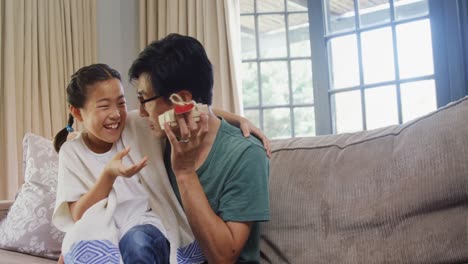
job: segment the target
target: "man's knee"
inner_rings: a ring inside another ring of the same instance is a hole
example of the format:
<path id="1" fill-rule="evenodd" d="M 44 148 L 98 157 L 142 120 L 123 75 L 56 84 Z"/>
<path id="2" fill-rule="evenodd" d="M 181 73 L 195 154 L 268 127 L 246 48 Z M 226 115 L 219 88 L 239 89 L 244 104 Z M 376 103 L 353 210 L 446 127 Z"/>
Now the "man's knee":
<path id="1" fill-rule="evenodd" d="M 150 235 L 143 229 L 137 226 L 127 231 L 120 241 L 119 243 L 119 247 L 121 251 L 124 250 L 137 249 L 145 246 L 149 244 L 151 240 L 152 240 Z"/>
<path id="2" fill-rule="evenodd" d="M 169 242 L 160 230 L 151 225 L 142 225 L 134 227 L 125 233 L 119 243 L 119 249 L 124 260 L 135 260 L 141 258 L 148 260 L 153 258 L 155 263 L 168 263 L 170 250 Z"/>

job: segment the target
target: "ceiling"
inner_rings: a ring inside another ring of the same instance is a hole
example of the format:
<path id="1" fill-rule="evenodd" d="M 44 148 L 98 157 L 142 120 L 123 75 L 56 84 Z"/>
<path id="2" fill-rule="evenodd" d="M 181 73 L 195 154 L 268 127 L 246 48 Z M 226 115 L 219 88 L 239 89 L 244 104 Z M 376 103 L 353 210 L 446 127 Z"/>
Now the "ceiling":
<path id="1" fill-rule="evenodd" d="M 330 11 L 329 11 L 331 15 L 338 16 L 343 14 L 354 10 L 354 0 L 330 0 L 329 3 Z M 380 5 L 384 4 L 388 4 L 389 0 L 359 0 L 359 9 L 363 9 Z"/>
<path id="2" fill-rule="evenodd" d="M 330 9 L 330 15 L 340 15 L 350 11 L 354 11 L 354 0 L 329 0 L 328 2 Z M 283 0 L 257 0 L 257 12 L 284 12 L 285 9 Z M 288 0 L 287 3 L 288 7 L 288 11 L 307 11 L 307 0 Z M 372 7 L 383 4 L 388 4 L 389 0 L 359 0 L 359 5 L 360 9 Z M 240 0 L 240 7 L 241 13 L 252 13 L 254 8 L 254 0 Z M 399 0 L 395 0 L 396 3 Z"/>
<path id="3" fill-rule="evenodd" d="M 285 27 L 284 15 L 265 15 L 259 17 L 259 32 L 263 33 L 268 32 L 272 32 Z M 261 13 L 270 12 L 284 12 L 285 10 L 284 0 L 257 0 L 257 12 Z M 300 14 L 291 14 L 288 18 L 289 26 L 308 25 L 308 13 L 302 13 Z M 287 5 L 288 11 L 307 11 L 307 0 L 287 0 Z M 254 32 L 254 21 L 252 16 L 242 16 L 241 21 L 243 32 Z M 254 7 L 254 0 L 240 0 L 240 7 L 241 13 L 253 13 Z"/>
<path id="4" fill-rule="evenodd" d="M 305 13 L 299 14 L 293 14 L 289 15 L 288 20 L 289 26 L 300 26 L 298 25 L 308 26 L 307 0 L 287 0 L 287 6 L 288 12 L 305 11 Z M 276 15 L 272 14 L 261 16 L 259 16 L 259 33 L 274 32 L 285 28 L 285 24 L 284 15 L 280 14 Z M 328 0 L 329 8 L 329 15 L 335 17 L 340 16 L 346 13 L 354 11 L 354 0 Z M 257 13 L 274 12 L 285 12 L 284 0 L 256 0 L 257 8 Z M 242 31 L 245 33 L 253 33 L 255 29 L 254 24 L 254 20 L 252 16 L 241 16 Z M 358 0 L 360 10 L 367 8 L 375 7 L 384 4 L 388 4 L 389 0 Z M 252 13 L 254 12 L 254 0 L 240 0 L 240 8 L 241 14 Z M 393 0 L 396 2 L 402 1 L 410 2 L 414 2 L 414 0 Z M 316 2 L 320 0 L 312 0 Z"/>

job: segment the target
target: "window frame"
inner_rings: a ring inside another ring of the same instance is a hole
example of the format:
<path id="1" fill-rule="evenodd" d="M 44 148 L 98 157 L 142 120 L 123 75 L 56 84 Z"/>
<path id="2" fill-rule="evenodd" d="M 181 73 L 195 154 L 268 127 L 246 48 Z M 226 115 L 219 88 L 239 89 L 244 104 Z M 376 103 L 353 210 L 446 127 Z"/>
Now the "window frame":
<path id="1" fill-rule="evenodd" d="M 395 85 L 396 89 L 396 93 L 398 117 L 398 124 L 403 123 L 401 95 L 401 90 L 400 86 L 404 83 L 427 80 L 432 80 L 436 81 L 435 69 L 433 74 L 415 77 L 400 79 L 397 45 L 397 41 L 396 26 L 402 24 L 428 19 L 432 22 L 431 11 L 429 8 L 429 14 L 408 19 L 395 20 L 394 0 L 389 0 L 390 21 L 370 26 L 360 27 L 359 22 L 360 18 L 359 13 L 359 0 L 354 0 L 355 24 L 355 28 L 330 34 L 326 33 L 325 15 L 326 10 L 322 0 L 318 1 L 308 0 L 309 16 L 309 27 L 311 38 L 312 61 L 313 65 L 314 95 L 316 106 L 315 110 L 317 135 L 323 135 L 336 133 L 335 123 L 332 104 L 332 95 L 340 93 L 354 91 L 360 91 L 362 118 L 362 129 L 367 131 L 365 96 L 365 90 L 390 85 Z M 369 84 L 364 83 L 362 55 L 361 34 L 370 31 L 390 27 L 392 31 L 392 42 L 394 61 L 395 80 L 381 82 Z M 348 35 L 355 35 L 357 40 L 359 76 L 359 85 L 352 87 L 341 89 L 331 89 L 331 80 L 330 76 L 331 68 L 331 63 L 329 57 L 328 41 L 334 38 Z M 439 97 L 438 87 L 438 83 L 436 82 L 436 96 Z"/>
<path id="2" fill-rule="evenodd" d="M 356 27 L 353 29 L 327 35 L 326 28 L 324 0 L 307 0 L 308 11 L 288 11 L 288 1 L 284 0 L 285 12 L 257 12 L 257 2 L 262 0 L 254 0 L 254 12 L 241 15 L 254 15 L 255 31 L 256 58 L 243 60 L 242 62 L 256 62 L 259 99 L 259 106 L 244 107 L 244 110 L 258 110 L 260 126 L 263 130 L 264 120 L 263 110 L 277 108 L 289 108 L 291 119 L 291 134 L 295 137 L 294 110 L 295 106 L 313 106 L 315 118 L 315 135 L 324 135 L 336 133 L 334 117 L 332 110 L 332 95 L 355 90 L 360 90 L 362 114 L 362 129 L 367 130 L 364 92 L 368 89 L 389 85 L 395 85 L 396 91 L 398 115 L 398 124 L 403 123 L 402 110 L 401 85 L 408 82 L 427 80 L 434 80 L 436 93 L 437 107 L 441 107 L 468 94 L 468 65 L 468 34 L 462 34 L 468 27 L 467 19 L 462 16 L 468 12 L 467 2 L 463 0 L 428 0 L 428 15 L 398 20 L 395 20 L 394 0 L 389 1 L 390 21 L 376 25 L 360 27 L 359 23 L 360 15 L 355 16 Z M 432 41 L 433 63 L 434 70 L 432 74 L 417 77 L 401 79 L 399 74 L 396 25 L 429 19 Z M 312 69 L 313 104 L 295 105 L 293 101 L 291 71 L 291 61 L 298 59 L 308 59 L 309 57 L 290 57 L 289 15 L 296 13 L 308 13 L 309 21 L 310 57 Z M 386 27 L 390 27 L 392 32 L 392 42 L 394 61 L 395 79 L 383 82 L 368 84 L 364 85 L 361 42 L 361 33 Z M 329 52 L 327 43 L 329 39 L 354 33 L 357 39 L 360 81 L 358 86 L 342 89 L 331 89 Z M 264 106 L 262 100 L 261 61 L 286 61 L 288 69 L 289 104 L 284 105 Z M 279 14 L 284 15 L 286 32 L 285 36 L 287 53 L 286 58 L 264 59 L 260 58 L 260 46 L 258 22 L 258 16 L 268 14 Z M 354 0 L 354 12 L 359 15 L 359 0 Z"/>
<path id="3" fill-rule="evenodd" d="M 247 13 L 241 13 L 240 16 L 253 16 L 255 28 L 255 39 L 256 57 L 249 59 L 242 59 L 240 63 L 256 63 L 258 87 L 258 92 L 259 96 L 258 101 L 258 106 L 244 106 L 242 110 L 255 110 L 259 111 L 259 125 L 262 130 L 264 130 L 264 111 L 271 109 L 289 109 L 291 133 L 292 137 L 296 136 L 294 109 L 302 107 L 312 107 L 315 113 L 315 100 L 311 103 L 294 103 L 293 94 L 293 89 L 291 71 L 291 62 L 296 61 L 307 60 L 310 62 L 311 70 L 313 66 L 312 55 L 306 56 L 291 57 L 290 41 L 289 20 L 289 15 L 300 14 L 308 15 L 308 11 L 288 11 L 288 0 L 282 0 L 284 3 L 284 11 L 258 12 L 257 2 L 262 0 L 253 0 L 254 5 L 253 8 L 253 12 Z M 288 80 L 289 102 L 288 104 L 276 105 L 264 105 L 263 98 L 262 80 L 261 73 L 261 63 L 264 62 L 286 62 L 288 71 Z M 286 55 L 285 57 L 271 58 L 262 58 L 260 53 L 259 26 L 259 17 L 267 15 L 283 15 L 285 23 Z M 311 84 L 313 90 L 313 81 Z M 316 121 L 314 125 L 318 122 Z"/>

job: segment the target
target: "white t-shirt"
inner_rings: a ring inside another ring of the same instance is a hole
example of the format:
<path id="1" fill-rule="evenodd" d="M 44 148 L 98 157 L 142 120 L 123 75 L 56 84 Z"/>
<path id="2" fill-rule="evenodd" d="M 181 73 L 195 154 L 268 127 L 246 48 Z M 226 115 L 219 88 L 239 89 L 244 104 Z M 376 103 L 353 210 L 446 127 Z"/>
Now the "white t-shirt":
<path id="1" fill-rule="evenodd" d="M 139 176 L 141 175 L 137 174 L 129 178 L 118 176 L 113 185 L 117 200 L 117 205 L 114 214 L 114 218 L 116 225 L 119 230 L 119 237 L 122 238 L 125 233 L 134 226 L 146 224 L 150 224 L 156 227 L 167 237 L 166 231 L 159 217 L 151 209 L 149 202 L 149 197 L 145 189 L 142 185 Z M 112 158 L 116 154 L 124 149 L 121 138 L 116 142 L 108 152 L 99 154 L 92 151 L 87 147 L 83 140 L 81 132 L 77 137 L 70 142 L 76 152 L 82 155 L 88 155 L 92 158 L 88 159 L 87 167 L 94 171 L 102 172 L 105 166 Z M 72 184 L 73 188 L 67 188 L 64 193 L 67 201 L 72 202 L 78 200 L 72 198 L 80 197 L 90 190 L 79 184 Z M 125 166 L 131 166 L 133 164 L 129 159 L 127 155 L 122 161 Z M 93 175 L 95 182 L 101 174 Z M 65 181 L 69 180 L 73 182 L 80 179 L 69 179 L 65 178 Z M 64 160 L 59 162 L 75 162 L 72 160 Z M 65 148 L 60 151 L 66 151 Z M 72 174 L 70 177 L 74 177 Z"/>

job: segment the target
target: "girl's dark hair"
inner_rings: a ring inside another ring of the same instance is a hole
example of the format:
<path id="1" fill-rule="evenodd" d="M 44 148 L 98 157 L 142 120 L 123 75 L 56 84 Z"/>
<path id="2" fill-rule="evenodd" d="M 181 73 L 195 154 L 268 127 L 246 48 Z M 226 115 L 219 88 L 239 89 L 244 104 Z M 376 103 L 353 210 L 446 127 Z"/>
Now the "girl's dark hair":
<path id="1" fill-rule="evenodd" d="M 109 80 L 114 78 L 121 81 L 121 77 L 118 71 L 115 70 L 105 64 L 93 64 L 81 68 L 71 76 L 71 79 L 66 89 L 68 104 L 76 108 L 83 108 L 85 104 L 89 87 L 98 82 Z M 58 152 L 63 144 L 67 139 L 69 133 L 69 129 L 73 126 L 74 119 L 70 112 L 67 124 L 64 129 L 58 132 L 53 141 L 55 150 Z"/>
<path id="2" fill-rule="evenodd" d="M 201 43 L 194 38 L 173 33 L 160 40 L 151 43 L 140 53 L 138 58 L 134 61 L 129 70 L 129 76 L 131 81 L 138 79 L 141 74 L 145 73 L 149 75 L 151 83 L 154 93 L 168 99 L 172 93 L 178 92 L 182 90 L 187 90 L 191 92 L 194 100 L 199 103 L 211 105 L 212 101 L 213 75 L 213 69 L 205 50 Z"/>

